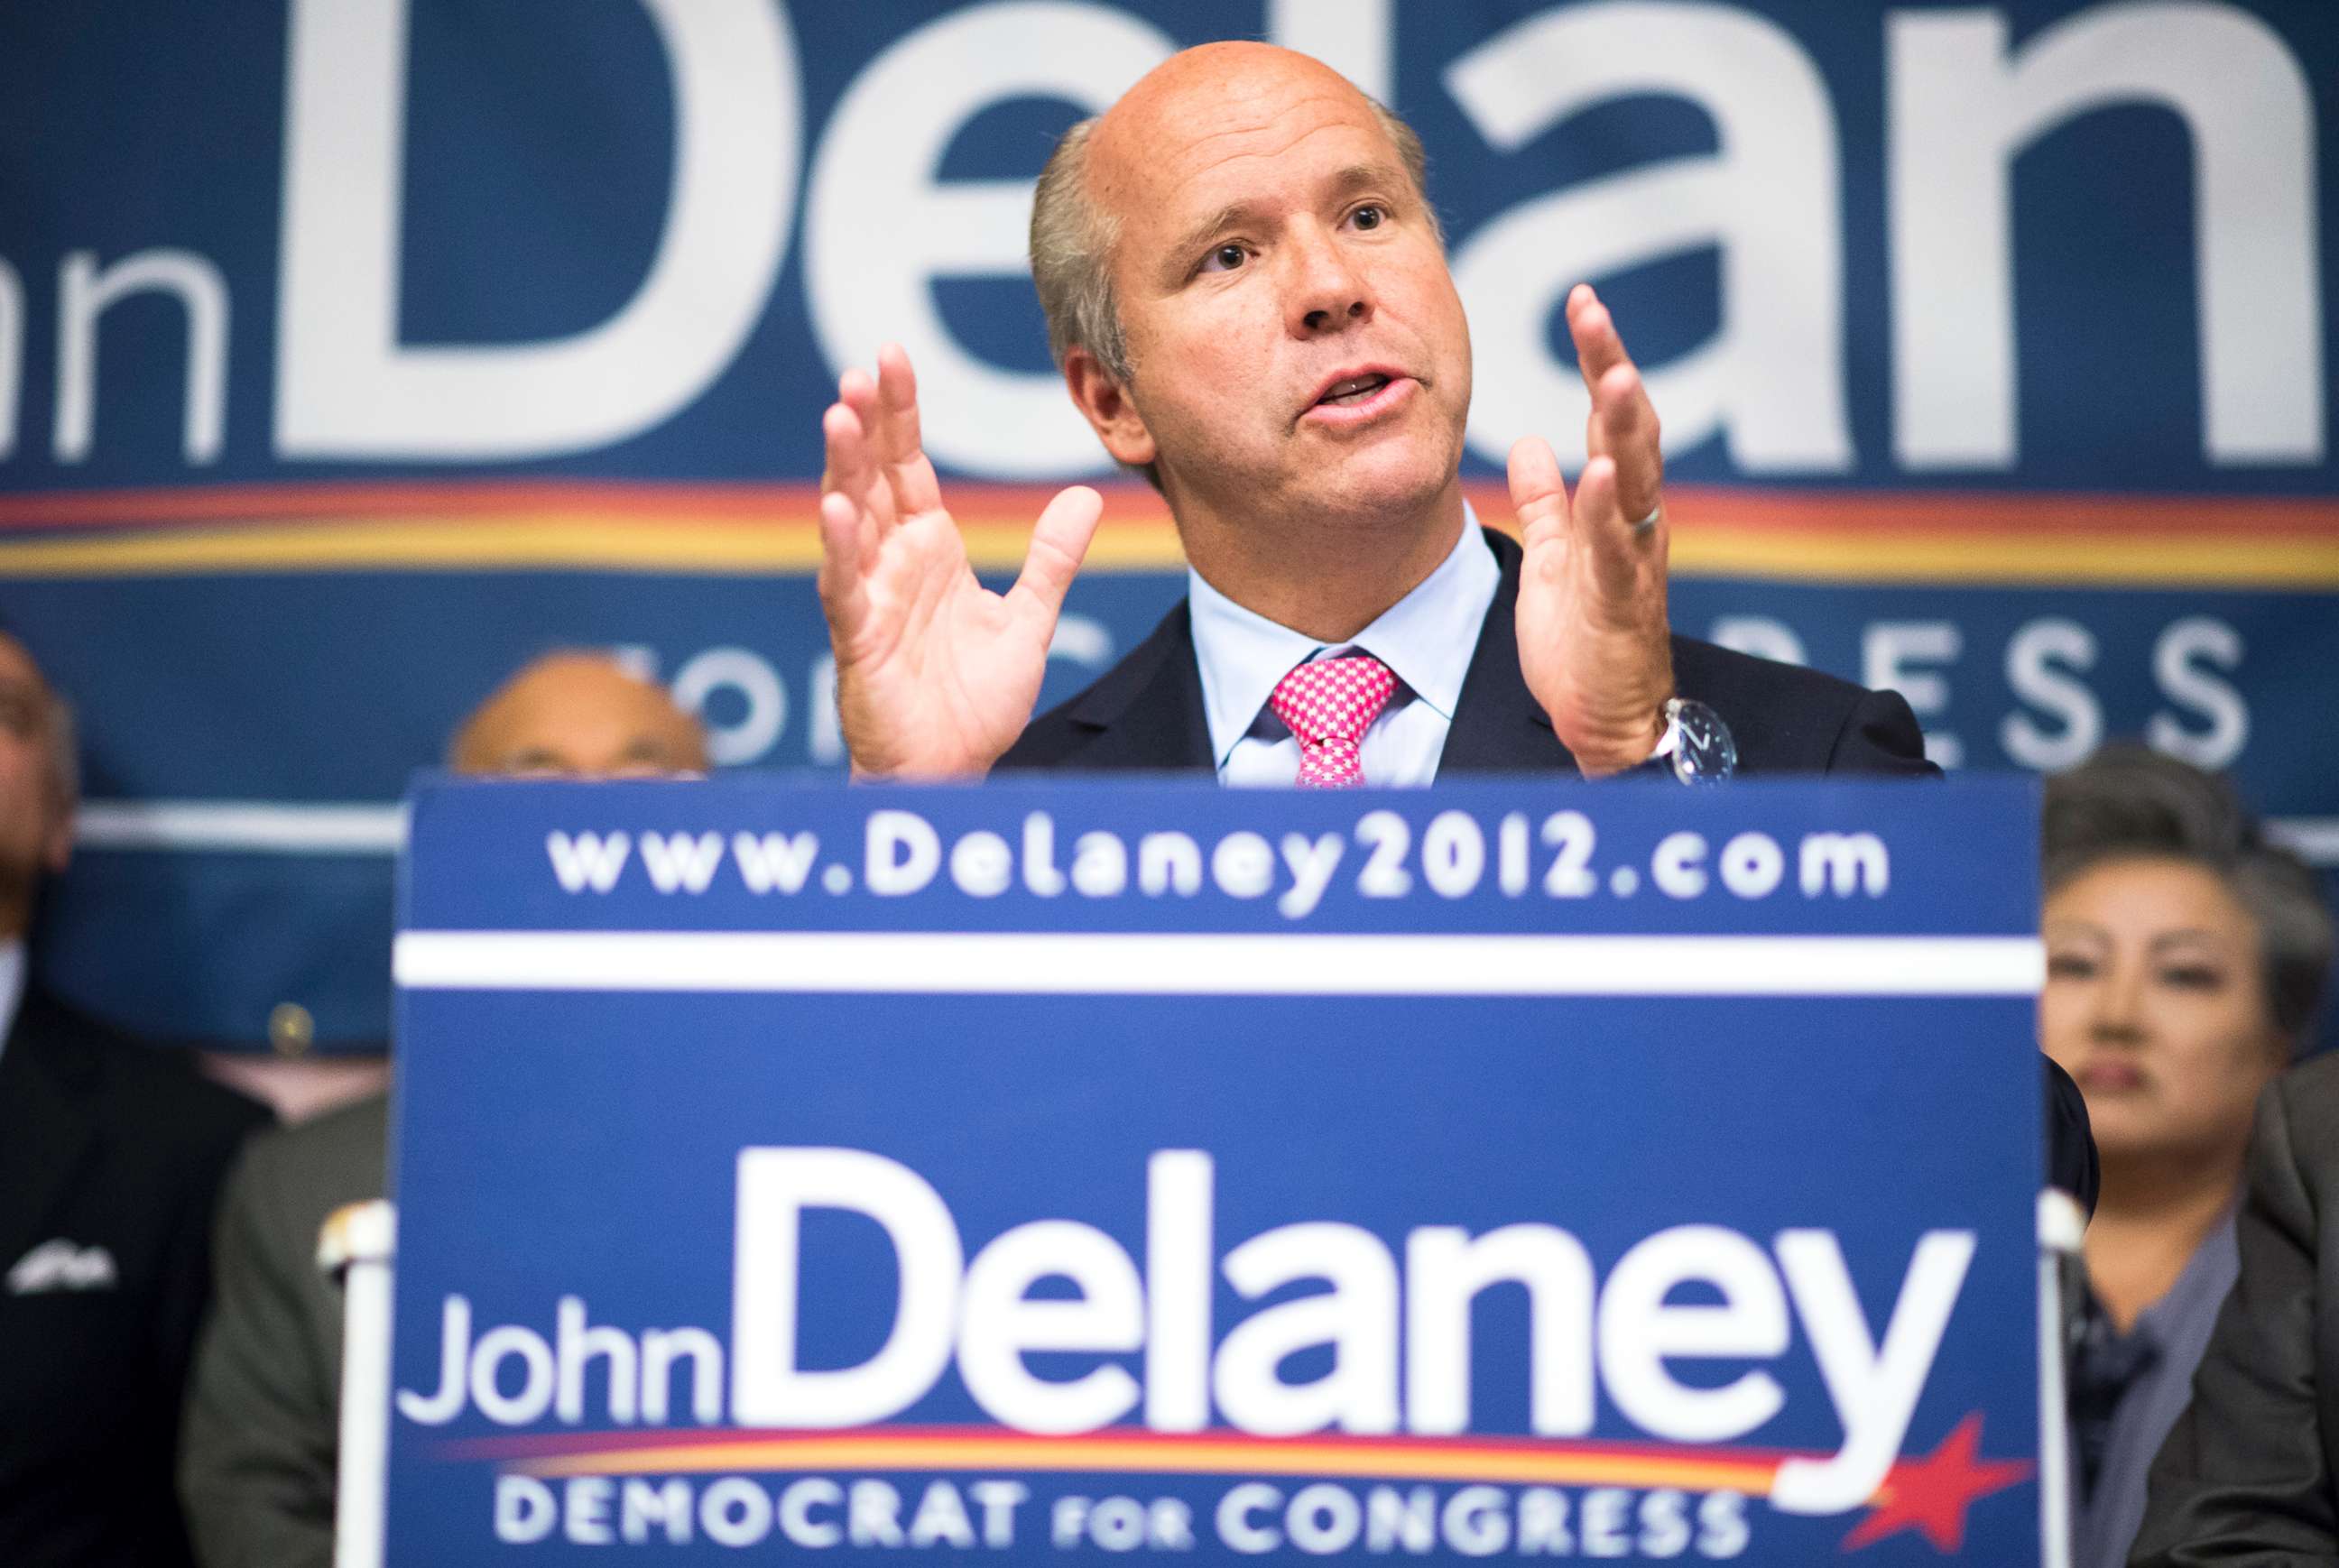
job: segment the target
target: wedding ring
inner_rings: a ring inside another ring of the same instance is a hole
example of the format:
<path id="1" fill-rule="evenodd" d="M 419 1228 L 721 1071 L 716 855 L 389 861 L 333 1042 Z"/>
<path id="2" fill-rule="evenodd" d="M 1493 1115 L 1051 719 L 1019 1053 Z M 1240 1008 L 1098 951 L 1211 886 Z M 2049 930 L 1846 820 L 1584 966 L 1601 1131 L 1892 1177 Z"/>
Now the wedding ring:
<path id="1" fill-rule="evenodd" d="M 1647 516 L 1633 523 L 1632 528 L 1636 537 L 1645 536 L 1657 524 L 1662 512 L 1662 502 L 1653 507 Z"/>

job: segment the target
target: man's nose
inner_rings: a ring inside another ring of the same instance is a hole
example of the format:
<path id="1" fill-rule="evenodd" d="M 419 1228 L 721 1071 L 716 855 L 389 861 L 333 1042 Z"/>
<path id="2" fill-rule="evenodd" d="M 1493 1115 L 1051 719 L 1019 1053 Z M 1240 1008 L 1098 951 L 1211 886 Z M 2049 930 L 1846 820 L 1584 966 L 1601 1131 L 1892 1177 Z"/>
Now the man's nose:
<path id="1" fill-rule="evenodd" d="M 1312 225 L 1293 237 L 1285 250 L 1291 273 L 1288 287 L 1288 311 L 1293 331 L 1299 336 L 1320 336 L 1370 319 L 1374 308 L 1370 291 L 1362 269 L 1336 236 Z"/>

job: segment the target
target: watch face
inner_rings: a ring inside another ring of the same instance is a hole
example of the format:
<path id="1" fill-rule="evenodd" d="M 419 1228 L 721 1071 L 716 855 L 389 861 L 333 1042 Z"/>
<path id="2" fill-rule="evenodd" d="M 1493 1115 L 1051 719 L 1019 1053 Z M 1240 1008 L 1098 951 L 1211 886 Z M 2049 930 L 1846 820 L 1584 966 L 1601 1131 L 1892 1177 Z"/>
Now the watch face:
<path id="1" fill-rule="evenodd" d="M 1677 728 L 1677 743 L 1672 759 L 1676 778 L 1687 784 L 1710 784 L 1722 783 L 1733 774 L 1738 757 L 1731 732 L 1715 710 L 1698 701 L 1676 698 L 1672 704 L 1672 718 Z"/>

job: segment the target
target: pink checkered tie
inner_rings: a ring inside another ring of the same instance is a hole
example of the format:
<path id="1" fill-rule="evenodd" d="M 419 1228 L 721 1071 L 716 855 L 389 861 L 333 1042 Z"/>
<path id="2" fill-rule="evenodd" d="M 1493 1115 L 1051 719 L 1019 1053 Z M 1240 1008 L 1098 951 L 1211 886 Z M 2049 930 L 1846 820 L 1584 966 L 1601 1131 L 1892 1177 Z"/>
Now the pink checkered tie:
<path id="1" fill-rule="evenodd" d="M 1387 666 L 1367 654 L 1301 664 L 1285 676 L 1270 694 L 1269 706 L 1300 741 L 1302 756 L 1297 782 L 1300 787 L 1341 788 L 1364 784 L 1360 757 L 1360 740 L 1394 693 L 1396 679 Z"/>

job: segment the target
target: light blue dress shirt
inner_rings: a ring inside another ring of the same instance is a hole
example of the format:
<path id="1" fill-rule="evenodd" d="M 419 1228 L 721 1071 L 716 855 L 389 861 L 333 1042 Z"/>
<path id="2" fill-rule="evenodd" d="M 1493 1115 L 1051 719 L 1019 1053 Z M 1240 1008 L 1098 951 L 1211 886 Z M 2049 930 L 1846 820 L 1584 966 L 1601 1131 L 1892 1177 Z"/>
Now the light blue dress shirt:
<path id="1" fill-rule="evenodd" d="M 1416 786 L 1432 783 L 1483 622 L 1500 584 L 1499 567 L 1467 506 L 1455 547 L 1431 575 L 1349 641 L 1337 645 L 1323 644 L 1237 605 L 1189 569 L 1189 612 L 1209 729 L 1219 779 L 1227 785 L 1293 785 L 1298 778 L 1301 747 L 1288 727 L 1266 705 L 1276 685 L 1289 670 L 1308 661 L 1363 651 L 1386 664 L 1399 683 L 1388 704 L 1368 729 L 1359 749 L 1367 784 Z"/>
<path id="2" fill-rule="evenodd" d="M 0 1050 L 4 1050 L 21 1004 L 26 976 L 26 950 L 24 942 L 19 940 L 0 942 Z"/>

